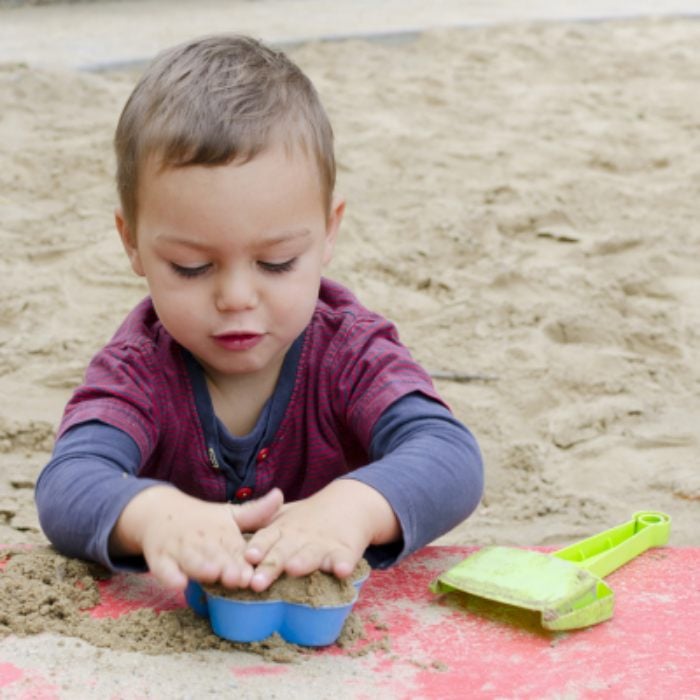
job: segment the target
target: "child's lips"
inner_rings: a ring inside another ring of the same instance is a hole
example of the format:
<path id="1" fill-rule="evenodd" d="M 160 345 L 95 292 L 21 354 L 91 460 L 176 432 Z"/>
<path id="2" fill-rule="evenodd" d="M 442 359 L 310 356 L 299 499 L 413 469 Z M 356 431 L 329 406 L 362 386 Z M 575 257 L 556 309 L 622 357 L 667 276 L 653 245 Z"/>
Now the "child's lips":
<path id="1" fill-rule="evenodd" d="M 224 333 L 213 336 L 216 343 L 222 347 L 229 350 L 247 350 L 256 346 L 263 338 L 263 334 L 252 332 L 245 332 L 240 332 Z"/>

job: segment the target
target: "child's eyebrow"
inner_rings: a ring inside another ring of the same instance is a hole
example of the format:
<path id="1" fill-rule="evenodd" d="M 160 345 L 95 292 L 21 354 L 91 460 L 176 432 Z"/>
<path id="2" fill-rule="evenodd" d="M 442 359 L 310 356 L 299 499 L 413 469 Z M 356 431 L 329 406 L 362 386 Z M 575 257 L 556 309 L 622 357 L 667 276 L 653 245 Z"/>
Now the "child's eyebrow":
<path id="1" fill-rule="evenodd" d="M 303 228 L 279 232 L 268 235 L 263 235 L 256 243 L 256 247 L 272 247 L 276 245 L 310 236 L 313 232 L 308 228 Z M 200 250 L 207 250 L 211 247 L 208 243 L 199 241 L 195 238 L 185 238 L 178 236 L 163 234 L 158 234 L 155 239 L 168 243 L 176 244 Z"/>
<path id="2" fill-rule="evenodd" d="M 259 242 L 259 245 L 269 247 L 293 240 L 310 236 L 312 232 L 307 228 L 302 228 L 279 232 L 266 236 L 262 236 Z"/>
<path id="3" fill-rule="evenodd" d="M 184 246 L 200 250 L 205 250 L 209 248 L 208 245 L 195 239 L 182 238 L 182 237 L 159 234 L 155 236 L 155 240 Z"/>

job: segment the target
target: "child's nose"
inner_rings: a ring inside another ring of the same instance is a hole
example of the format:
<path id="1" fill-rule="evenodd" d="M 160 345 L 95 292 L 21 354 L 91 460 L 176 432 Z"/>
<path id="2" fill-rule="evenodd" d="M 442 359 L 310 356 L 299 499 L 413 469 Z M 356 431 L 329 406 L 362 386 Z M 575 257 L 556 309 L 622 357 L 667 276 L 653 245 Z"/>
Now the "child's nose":
<path id="1" fill-rule="evenodd" d="M 216 307 L 221 312 L 238 311 L 252 308 L 256 305 L 258 297 L 252 274 L 239 270 L 234 271 L 222 271 L 217 287 Z"/>

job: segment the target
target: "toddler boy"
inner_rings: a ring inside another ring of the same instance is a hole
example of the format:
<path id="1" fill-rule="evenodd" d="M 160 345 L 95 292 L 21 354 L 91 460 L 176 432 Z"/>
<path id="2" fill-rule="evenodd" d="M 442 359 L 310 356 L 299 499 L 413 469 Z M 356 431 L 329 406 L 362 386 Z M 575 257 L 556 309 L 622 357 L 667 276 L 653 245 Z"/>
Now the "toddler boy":
<path id="1" fill-rule="evenodd" d="M 286 56 L 243 36 L 216 36 L 193 41 L 160 54 L 146 71 L 124 107 L 115 135 L 119 199 L 115 222 L 134 272 L 146 278 L 150 294 L 127 317 L 110 342 L 95 357 L 65 410 L 52 457 L 37 481 L 36 496 L 42 528 L 57 548 L 67 554 L 96 560 L 113 569 L 147 567 L 166 585 L 184 589 L 188 578 L 263 591 L 284 571 L 296 577 L 319 569 L 345 578 L 364 553 L 375 567 L 390 565 L 455 526 L 475 509 L 483 489 L 480 451 L 468 430 L 445 407 L 424 370 L 414 362 L 389 322 L 364 308 L 347 289 L 321 276 L 333 253 L 345 203 L 336 191 L 332 128 L 310 80 Z"/>

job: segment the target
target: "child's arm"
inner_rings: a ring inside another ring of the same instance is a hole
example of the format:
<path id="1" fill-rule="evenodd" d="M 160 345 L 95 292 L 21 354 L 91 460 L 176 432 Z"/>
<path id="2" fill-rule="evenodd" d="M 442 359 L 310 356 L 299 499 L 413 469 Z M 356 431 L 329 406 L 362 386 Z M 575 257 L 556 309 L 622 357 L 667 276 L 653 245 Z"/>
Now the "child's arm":
<path id="1" fill-rule="evenodd" d="M 476 508 L 483 490 L 483 469 L 480 452 L 472 435 L 444 406 L 419 394 L 411 394 L 394 403 L 380 418 L 373 431 L 370 464 L 332 483 L 311 497 L 285 506 L 272 524 L 255 535 L 248 546 L 247 557 L 257 567 L 251 586 L 261 591 L 283 571 L 297 576 L 319 568 L 342 576 L 348 575 L 367 546 L 393 543 L 384 547 L 371 547 L 368 553 L 374 565 L 387 566 L 426 544 L 461 522 Z"/>
<path id="2" fill-rule="evenodd" d="M 122 561 L 117 564 L 111 559 L 108 548 L 109 535 L 121 512 L 128 502 L 144 489 L 163 484 L 157 480 L 135 478 L 141 457 L 136 442 L 123 431 L 98 421 L 90 421 L 72 427 L 56 441 L 51 459 L 41 472 L 36 484 L 35 497 L 40 523 L 45 534 L 58 550 L 67 555 L 99 562 L 109 569 L 143 569 L 143 561 Z"/>
<path id="3" fill-rule="evenodd" d="M 54 545 L 65 554 L 99 561 L 112 570 L 138 561 L 129 555 L 144 555 L 149 566 L 164 584 L 183 589 L 188 575 L 203 581 L 222 579 L 226 585 L 245 585 L 252 574 L 251 566 L 242 558 L 243 546 L 241 530 L 258 528 L 267 523 L 281 505 L 282 495 L 276 490 L 260 500 L 240 506 L 199 501 L 160 481 L 136 477 L 140 456 L 135 442 L 122 430 L 96 421 L 75 426 L 57 441 L 52 459 L 42 472 L 37 482 L 36 500 L 42 528 Z"/>

